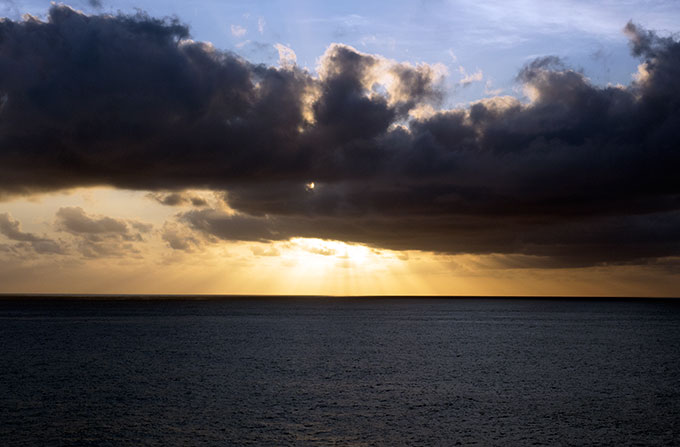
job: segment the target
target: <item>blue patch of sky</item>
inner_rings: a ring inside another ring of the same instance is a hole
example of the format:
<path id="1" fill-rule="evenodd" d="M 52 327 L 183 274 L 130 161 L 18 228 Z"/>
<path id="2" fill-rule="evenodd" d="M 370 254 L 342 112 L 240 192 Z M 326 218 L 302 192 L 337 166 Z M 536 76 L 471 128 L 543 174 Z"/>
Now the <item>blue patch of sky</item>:
<path id="1" fill-rule="evenodd" d="M 567 65 L 581 70 L 597 84 L 629 83 L 638 63 L 629 53 L 628 42 L 622 30 L 628 19 L 668 36 L 680 29 L 680 2 L 645 0 L 554 0 L 550 1 L 470 0 L 377 1 L 351 0 L 340 2 L 299 1 L 137 0 L 74 0 L 68 4 L 89 13 L 131 13 L 140 9 L 154 16 L 176 16 L 190 27 L 194 40 L 210 41 L 218 48 L 233 51 L 254 62 L 275 65 L 279 59 L 274 44 L 281 43 L 296 51 L 298 65 L 314 70 L 319 58 L 331 42 L 349 44 L 361 51 L 378 54 L 398 61 L 440 63 L 446 66 L 450 73 L 447 82 L 449 94 L 445 107 L 496 94 L 522 95 L 516 88 L 515 77 L 522 65 L 536 57 L 554 55 L 563 58 Z M 0 13 L 16 19 L 24 12 L 44 17 L 49 5 L 47 0 L 0 0 Z M 482 80 L 463 85 L 459 81 L 467 74 L 475 74 L 480 69 L 483 75 Z"/>

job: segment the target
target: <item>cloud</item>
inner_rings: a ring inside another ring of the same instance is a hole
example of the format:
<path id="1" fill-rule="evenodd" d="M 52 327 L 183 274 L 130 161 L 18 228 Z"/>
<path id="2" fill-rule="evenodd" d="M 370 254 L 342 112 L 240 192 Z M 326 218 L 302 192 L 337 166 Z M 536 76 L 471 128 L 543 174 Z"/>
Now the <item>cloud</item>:
<path id="1" fill-rule="evenodd" d="M 266 217 L 256 217 L 244 215 L 238 215 L 228 214 L 222 211 L 214 209 L 205 209 L 207 210 L 193 211 L 180 214 L 181 220 L 189 225 L 194 229 L 204 233 L 224 240 L 237 241 L 258 241 L 263 242 L 267 241 L 287 239 L 292 236 L 281 234 L 275 223 L 276 219 L 269 219 Z"/>
<path id="2" fill-rule="evenodd" d="M 144 241 L 142 233 L 149 233 L 152 229 L 152 225 L 137 221 L 118 219 L 106 216 L 98 216 L 88 215 L 81 207 L 61 207 L 56 214 L 56 228 L 77 238 L 79 251 L 86 257 L 94 258 L 99 257 L 134 255 L 141 254 L 136 244 Z"/>
<path id="3" fill-rule="evenodd" d="M 197 210 L 181 214 L 181 219 L 196 231 L 224 240 L 279 241 L 300 237 L 341 240 L 350 243 L 361 243 L 394 250 L 417 249 L 443 253 L 506 254 L 523 254 L 534 262 L 532 268 L 582 267 L 608 264 L 655 263 L 656 258 L 671 257 L 680 250 L 680 235 L 677 230 L 680 220 L 679 212 L 627 217 L 614 216 L 584 219 L 556 219 L 525 216 L 462 216 L 452 219 L 444 215 L 425 219 L 414 216 L 407 219 L 396 219 L 388 217 L 356 217 L 330 216 L 309 218 L 304 216 L 255 217 L 229 214 L 215 210 Z M 503 220 L 503 226 L 498 225 L 499 219 Z"/>
<path id="4" fill-rule="evenodd" d="M 330 256 L 335 255 L 336 251 L 336 250 L 331 248 L 325 247 L 305 247 L 304 249 L 309 252 L 313 254 L 316 254 L 324 256 Z"/>
<path id="5" fill-rule="evenodd" d="M 297 59 L 296 53 L 289 47 L 279 43 L 273 44 L 279 55 L 279 64 L 283 67 L 292 67 L 296 65 Z"/>
<path id="6" fill-rule="evenodd" d="M 236 37 L 242 37 L 247 33 L 247 29 L 239 25 L 235 25 L 233 23 L 230 27 L 231 34 Z"/>
<path id="7" fill-rule="evenodd" d="M 106 234 L 106 233 L 127 235 L 129 229 L 127 224 L 122 220 L 115 219 L 110 217 L 89 217 L 81 207 L 66 207 L 59 209 L 56 215 L 61 229 L 73 234 Z"/>
<path id="8" fill-rule="evenodd" d="M 2 213 L 0 216 L 0 233 L 10 240 L 20 242 L 14 247 L 30 247 L 36 252 L 42 254 L 64 254 L 67 250 L 59 243 L 46 237 L 41 237 L 31 233 L 21 231 L 21 223 L 13 218 L 9 213 Z"/>
<path id="9" fill-rule="evenodd" d="M 401 63 L 335 43 L 321 56 L 316 75 L 289 63 L 278 67 L 257 66 L 235 55 L 189 39 L 188 28 L 174 20 L 160 20 L 140 14 L 134 16 L 86 15 L 58 5 L 52 6 L 46 23 L 33 18 L 0 23 L 1 90 L 5 99 L 0 114 L 0 190 L 3 195 L 99 184 L 154 191 L 206 188 L 225 191 L 225 200 L 235 214 L 207 208 L 182 213 L 179 218 L 196 232 L 212 238 L 266 242 L 300 236 L 360 242 L 377 247 L 457 253 L 495 253 L 534 256 L 570 266 L 607 263 L 652 263 L 654 259 L 680 255 L 677 226 L 680 207 L 680 76 L 680 43 L 629 23 L 626 29 L 634 56 L 640 58 L 639 76 L 628 86 L 599 87 L 555 57 L 540 58 L 525 65 L 516 77 L 528 100 L 494 96 L 457 109 L 441 110 L 443 70 L 433 65 Z M 160 192 L 160 200 L 184 200 Z"/>
<path id="10" fill-rule="evenodd" d="M 231 53 L 219 51 L 207 44 L 190 40 L 187 28 L 174 20 L 161 20 L 142 15 L 128 16 L 86 15 L 57 4 L 50 9 L 47 23 L 34 19 L 17 22 L 7 20 L 0 23 L 0 31 L 11 38 L 3 39 L 1 63 L 8 68 L 0 82 L 0 89 L 6 97 L 0 130 L 0 190 L 15 193 L 102 184 L 140 189 L 178 189 L 180 185 L 225 188 L 232 184 L 271 178 L 291 180 L 304 175 L 313 166 L 318 166 L 323 177 L 345 175 L 338 170 L 347 151 L 339 146 L 352 141 L 352 145 L 372 144 L 370 139 L 384 135 L 392 121 L 406 117 L 409 110 L 423 103 L 437 101 L 436 70 L 426 65 L 414 67 L 392 62 L 339 45 L 332 46 L 323 57 L 321 79 L 297 68 L 282 69 L 253 65 Z M 328 158 L 323 152 L 338 147 L 337 157 Z M 53 50 L 49 50 L 49 42 L 60 42 Z M 46 79 L 35 73 L 48 73 Z"/>
<path id="11" fill-rule="evenodd" d="M 11 240 L 22 241 L 34 241 L 40 239 L 32 233 L 26 233 L 21 230 L 21 225 L 19 221 L 13 219 L 9 213 L 2 213 L 0 216 L 0 233 L 7 237 L 7 238 Z"/>
<path id="12" fill-rule="evenodd" d="M 463 66 L 459 66 L 458 70 L 462 77 L 462 78 L 459 82 L 460 85 L 466 86 L 474 82 L 480 82 L 483 78 L 483 74 L 481 69 L 477 69 L 474 73 L 468 73 Z"/>
<path id="13" fill-rule="evenodd" d="M 280 251 L 274 246 L 267 246 L 266 248 L 259 245 L 251 246 L 251 252 L 256 256 L 264 256 L 273 257 L 280 256 Z"/>
<path id="14" fill-rule="evenodd" d="M 485 82 L 484 93 L 487 95 L 496 96 L 500 95 L 503 91 L 503 89 L 501 88 L 493 89 L 493 83 L 490 79 Z"/>
<path id="15" fill-rule="evenodd" d="M 172 206 L 191 205 L 197 207 L 202 207 L 208 205 L 207 201 L 201 197 L 188 194 L 184 192 L 173 192 L 169 193 L 149 193 L 147 196 L 152 199 L 163 205 Z"/>
<path id="16" fill-rule="evenodd" d="M 172 222 L 166 222 L 163 227 L 161 234 L 162 239 L 167 243 L 169 247 L 175 250 L 179 250 L 188 252 L 192 252 L 204 244 L 200 237 L 196 237 L 188 227 Z"/>
<path id="17" fill-rule="evenodd" d="M 258 20 L 257 24 L 259 33 L 262 34 L 264 33 L 264 28 L 265 30 L 266 23 L 263 17 L 259 17 Z"/>

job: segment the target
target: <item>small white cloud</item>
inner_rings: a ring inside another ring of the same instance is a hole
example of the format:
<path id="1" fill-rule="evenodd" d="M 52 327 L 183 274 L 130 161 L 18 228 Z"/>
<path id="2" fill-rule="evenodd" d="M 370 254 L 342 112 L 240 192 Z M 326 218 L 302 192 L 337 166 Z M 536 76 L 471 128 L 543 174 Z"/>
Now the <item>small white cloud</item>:
<path id="1" fill-rule="evenodd" d="M 453 62 L 457 62 L 457 60 L 458 60 L 456 55 L 452 49 L 450 49 L 449 48 L 448 53 L 451 58 Z"/>
<path id="2" fill-rule="evenodd" d="M 632 75 L 633 80 L 637 83 L 642 84 L 648 81 L 650 77 L 650 73 L 649 66 L 648 62 L 644 62 L 637 66 L 637 72 Z"/>
<path id="3" fill-rule="evenodd" d="M 259 17 L 258 20 L 258 30 L 260 34 L 263 34 L 264 32 L 265 27 L 266 23 L 263 17 Z"/>
<path id="4" fill-rule="evenodd" d="M 503 90 L 502 88 L 498 88 L 494 89 L 493 84 L 491 80 L 487 80 L 485 84 L 485 88 L 484 92 L 486 95 L 497 96 L 501 94 Z"/>
<path id="5" fill-rule="evenodd" d="M 377 41 L 377 37 L 374 35 L 364 35 L 360 40 L 361 45 L 365 47 L 366 46 L 370 44 L 375 44 Z"/>
<path id="6" fill-rule="evenodd" d="M 241 37 L 245 35 L 247 31 L 247 29 L 239 25 L 233 25 L 233 23 L 230 27 L 231 32 L 233 36 L 237 37 Z"/>
<path id="7" fill-rule="evenodd" d="M 255 246 L 251 247 L 251 251 L 254 256 L 280 256 L 280 252 L 274 245 L 264 246 Z"/>
<path id="8" fill-rule="evenodd" d="M 473 82 L 480 82 L 483 78 L 483 74 L 481 69 L 477 69 L 477 71 L 473 73 L 468 73 L 463 66 L 459 66 L 458 72 L 464 77 L 458 82 L 465 87 Z"/>
<path id="9" fill-rule="evenodd" d="M 276 43 L 274 46 L 279 54 L 279 64 L 283 67 L 289 68 L 296 65 L 297 58 L 295 52 L 289 47 L 280 43 Z"/>

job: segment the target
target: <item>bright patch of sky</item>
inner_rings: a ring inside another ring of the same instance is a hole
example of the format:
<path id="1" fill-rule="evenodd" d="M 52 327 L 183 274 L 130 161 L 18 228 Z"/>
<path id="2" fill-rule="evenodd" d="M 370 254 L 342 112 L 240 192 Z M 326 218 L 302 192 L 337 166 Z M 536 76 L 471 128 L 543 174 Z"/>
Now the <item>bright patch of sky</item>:
<path id="1" fill-rule="evenodd" d="M 313 71 L 326 48 L 333 42 L 345 43 L 367 53 L 374 53 L 400 61 L 442 63 L 450 70 L 448 106 L 497 94 L 518 94 L 514 89 L 516 74 L 523 64 L 534 58 L 547 55 L 558 55 L 572 68 L 581 69 L 597 84 L 629 83 L 638 63 L 629 53 L 627 39 L 621 31 L 628 19 L 666 35 L 680 31 L 680 2 L 653 0 L 554 0 L 550 1 L 508 0 L 427 0 L 402 2 L 356 1 L 331 2 L 301 1 L 290 2 L 271 0 L 258 2 L 234 0 L 226 2 L 219 0 L 73 0 L 70 6 L 91 13 L 131 13 L 142 10 L 153 16 L 175 16 L 190 26 L 193 39 L 212 42 L 217 48 L 233 51 L 254 62 L 276 65 L 280 62 L 280 46 L 292 49 L 299 65 Z M 44 17 L 49 5 L 48 0 L 0 0 L 0 14 L 16 19 L 24 12 Z"/>

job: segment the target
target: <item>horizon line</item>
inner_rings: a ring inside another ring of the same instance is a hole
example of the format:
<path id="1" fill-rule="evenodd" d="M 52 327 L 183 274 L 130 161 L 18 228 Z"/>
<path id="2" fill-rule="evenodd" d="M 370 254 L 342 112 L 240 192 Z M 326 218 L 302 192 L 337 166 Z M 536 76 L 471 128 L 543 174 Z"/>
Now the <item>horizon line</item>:
<path id="1" fill-rule="evenodd" d="M 0 292 L 0 300 L 11 300 L 22 299 L 87 300 L 91 301 L 106 300 L 114 301 L 135 300 L 193 300 L 264 299 L 304 299 L 313 298 L 336 299 L 485 299 L 534 299 L 557 300 L 563 299 L 584 300 L 680 300 L 680 296 L 643 296 L 587 295 L 436 295 L 424 294 L 420 295 L 404 294 L 375 294 L 353 295 L 313 294 L 245 294 L 193 293 L 34 293 L 30 292 L 24 293 Z"/>

